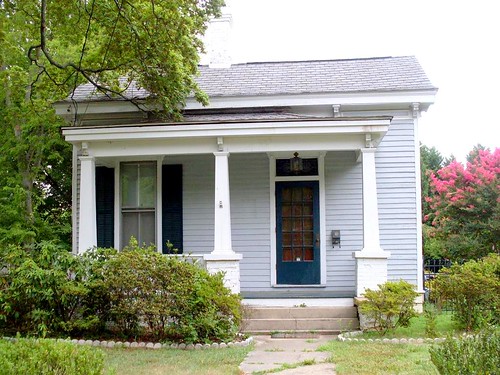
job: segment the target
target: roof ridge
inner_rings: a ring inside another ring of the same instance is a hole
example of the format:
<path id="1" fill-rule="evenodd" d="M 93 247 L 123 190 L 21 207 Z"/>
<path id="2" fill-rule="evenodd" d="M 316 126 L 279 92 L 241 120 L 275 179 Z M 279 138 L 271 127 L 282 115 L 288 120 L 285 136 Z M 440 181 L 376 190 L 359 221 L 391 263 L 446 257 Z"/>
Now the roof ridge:
<path id="1" fill-rule="evenodd" d="M 391 59 L 412 58 L 416 59 L 416 55 L 403 55 L 399 56 L 387 56 L 367 57 L 353 58 L 331 59 L 322 59 L 300 60 L 285 60 L 265 61 L 261 61 L 243 62 L 239 63 L 231 64 L 231 67 L 234 66 L 259 65 L 264 64 L 272 64 L 295 63 L 303 63 L 326 62 L 332 62 L 353 61 L 378 60 Z M 201 64 L 199 66 L 208 67 L 208 64 Z"/>

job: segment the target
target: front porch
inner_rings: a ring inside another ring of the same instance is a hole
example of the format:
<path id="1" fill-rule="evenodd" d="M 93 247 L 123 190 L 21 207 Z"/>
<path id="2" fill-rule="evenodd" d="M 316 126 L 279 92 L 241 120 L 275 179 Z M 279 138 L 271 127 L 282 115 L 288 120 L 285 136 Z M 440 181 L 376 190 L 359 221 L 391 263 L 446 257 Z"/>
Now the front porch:
<path id="1" fill-rule="evenodd" d="M 75 252 L 80 253 L 99 244 L 103 230 L 112 230 L 111 246 L 122 248 L 131 229 L 137 230 L 139 238 L 151 238 L 158 249 L 164 249 L 167 240 L 183 252 L 202 257 L 209 271 L 226 271 L 226 284 L 235 292 L 252 297 L 353 297 L 387 279 L 387 260 L 389 253 L 383 251 L 380 244 L 375 152 L 390 123 L 390 117 L 373 118 L 319 118 L 288 121 L 266 121 L 231 124 L 162 124 L 133 126 L 64 128 L 66 139 L 74 144 L 76 179 L 74 228 Z M 113 195 L 110 205 L 113 217 L 111 229 L 99 226 L 99 193 L 96 189 L 96 167 L 110 169 Z M 276 168 L 279 161 L 289 160 L 296 151 L 304 159 L 316 160 L 317 170 L 305 175 L 279 175 Z M 281 201 L 277 186 L 302 187 L 311 185 L 311 201 L 317 202 L 317 206 L 307 206 L 309 198 L 295 202 Z M 314 262 L 318 265 L 317 278 L 306 281 L 282 278 L 283 272 L 297 272 L 284 266 L 306 266 L 298 272 L 309 272 L 307 267 Z M 285 214 L 284 205 L 315 211 L 307 214 Z M 169 192 L 178 190 L 177 214 L 169 210 L 174 198 Z M 286 229 L 286 220 L 303 223 L 301 228 Z M 177 166 L 181 173 L 173 176 L 169 167 Z M 341 235 L 335 242 L 332 238 L 332 230 Z M 124 198 L 131 190 L 135 196 L 129 200 Z M 299 244 L 295 231 L 301 233 Z"/>

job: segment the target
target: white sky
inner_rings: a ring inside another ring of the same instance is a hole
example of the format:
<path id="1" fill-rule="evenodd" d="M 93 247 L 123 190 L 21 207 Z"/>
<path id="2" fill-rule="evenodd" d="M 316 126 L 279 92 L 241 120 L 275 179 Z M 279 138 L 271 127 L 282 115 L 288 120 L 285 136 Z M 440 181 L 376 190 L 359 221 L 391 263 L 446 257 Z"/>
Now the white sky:
<path id="1" fill-rule="evenodd" d="M 435 103 L 422 117 L 420 123 L 420 141 L 429 146 L 434 146 L 445 156 L 452 154 L 463 161 L 467 153 L 478 143 L 491 148 L 500 147 L 499 115 L 500 99 L 500 3 L 495 0 L 477 0 L 473 1 L 453 0 L 281 0 L 226 0 L 230 5 L 233 18 L 233 62 L 328 59 L 412 55 L 417 57 L 433 84 L 439 88 Z"/>

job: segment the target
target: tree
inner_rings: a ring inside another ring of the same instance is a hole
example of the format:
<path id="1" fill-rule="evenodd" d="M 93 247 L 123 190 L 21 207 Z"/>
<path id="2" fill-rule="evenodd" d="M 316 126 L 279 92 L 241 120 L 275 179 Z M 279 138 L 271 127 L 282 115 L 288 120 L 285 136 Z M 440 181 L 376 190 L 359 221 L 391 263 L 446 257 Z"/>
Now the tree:
<path id="1" fill-rule="evenodd" d="M 420 144 L 421 177 L 422 214 L 424 218 L 432 213 L 428 199 L 433 193 L 431 189 L 431 174 L 435 173 L 445 165 L 447 164 L 446 160 L 436 148 Z M 426 257 L 435 258 L 439 258 L 442 256 L 441 251 L 441 245 L 433 235 L 434 229 L 431 225 L 424 220 L 422 230 L 423 228 L 423 252 Z"/>
<path id="2" fill-rule="evenodd" d="M 90 82 L 104 95 L 123 98 L 123 92 L 132 81 L 148 90 L 165 117 L 177 120 L 187 96 L 193 94 L 200 102 L 206 103 L 207 98 L 199 89 L 194 79 L 197 72 L 198 54 L 202 49 L 201 38 L 210 17 L 218 15 L 223 0 L 19 0 L 0 0 L 0 115 L 2 130 L 0 137 L 0 245 L 14 242 L 29 247 L 36 241 L 43 239 L 57 239 L 69 243 L 69 210 L 71 206 L 70 177 L 71 150 L 61 137 L 59 131 L 62 121 L 55 116 L 52 103 L 67 96 L 80 84 Z"/>
<path id="3" fill-rule="evenodd" d="M 429 147 L 420 143 L 421 176 L 422 194 L 422 211 L 424 216 L 430 213 L 429 203 L 423 198 L 431 196 L 431 183 L 430 174 L 434 173 L 438 170 L 443 167 L 445 159 L 438 150 L 434 147 Z"/>
<path id="4" fill-rule="evenodd" d="M 425 216 L 424 220 L 432 225 L 433 229 L 432 236 L 441 242 L 444 256 L 454 259 L 472 259 L 479 258 L 493 252 L 498 252 L 500 233 L 500 149 L 496 148 L 494 152 L 484 149 L 476 148 L 472 151 L 470 160 L 465 166 L 457 161 L 453 162 L 430 175 L 432 194 L 426 198 L 432 212 Z"/>

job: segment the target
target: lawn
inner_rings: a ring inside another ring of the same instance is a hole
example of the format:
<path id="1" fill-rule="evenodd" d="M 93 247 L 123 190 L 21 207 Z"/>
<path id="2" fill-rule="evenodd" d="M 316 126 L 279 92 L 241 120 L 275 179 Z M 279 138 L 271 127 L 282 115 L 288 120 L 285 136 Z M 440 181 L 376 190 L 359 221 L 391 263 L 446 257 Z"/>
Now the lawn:
<path id="1" fill-rule="evenodd" d="M 324 345 L 319 350 L 331 352 L 332 354 L 331 360 L 336 365 L 336 371 L 338 375 L 349 375 L 354 374 L 358 375 L 397 374 L 427 375 L 438 374 L 437 370 L 430 360 L 429 345 L 425 344 L 391 344 L 356 342 L 346 342 L 332 341 Z"/>
<path id="2" fill-rule="evenodd" d="M 106 349 L 105 370 L 105 374 L 128 375 L 144 375 L 167 374 L 171 375 L 184 374 L 219 375 L 239 374 L 238 366 L 243 361 L 251 347 L 233 347 L 233 348 L 199 350 L 183 350 L 169 349 L 151 350 L 129 349 Z"/>
<path id="3" fill-rule="evenodd" d="M 355 337 L 360 338 L 371 339 L 380 338 L 423 338 L 427 337 L 425 330 L 426 323 L 423 314 L 411 319 L 411 325 L 408 327 L 399 327 L 395 330 L 388 331 L 383 337 L 379 332 L 374 331 L 365 332 L 361 335 Z M 436 325 L 437 337 L 445 337 L 450 334 L 452 335 L 458 332 L 455 326 L 455 323 L 452 319 L 452 315 L 449 313 L 441 313 L 436 318 Z"/>

